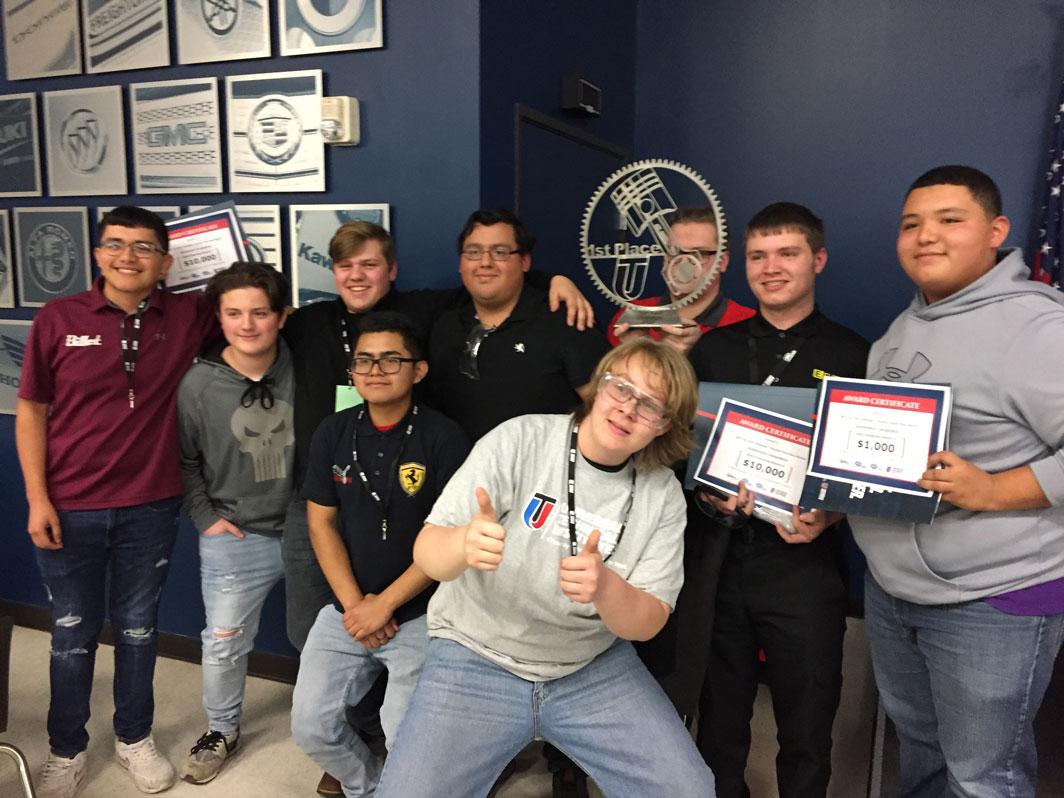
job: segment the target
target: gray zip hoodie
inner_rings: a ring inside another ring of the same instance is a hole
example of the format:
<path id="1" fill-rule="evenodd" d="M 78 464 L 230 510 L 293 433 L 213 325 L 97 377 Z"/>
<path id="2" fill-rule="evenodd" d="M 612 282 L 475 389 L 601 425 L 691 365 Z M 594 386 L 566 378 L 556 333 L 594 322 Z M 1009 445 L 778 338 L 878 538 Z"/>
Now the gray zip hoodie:
<path id="1" fill-rule="evenodd" d="M 261 381 L 250 381 L 216 355 L 197 358 L 184 377 L 178 389 L 177 404 L 182 473 L 186 491 L 183 508 L 200 533 L 222 517 L 248 532 L 273 536 L 281 535 L 287 505 L 291 499 L 295 451 L 293 428 L 294 381 L 290 353 L 284 341 L 278 337 L 278 357 Z M 272 396 L 272 406 L 264 397 Z"/>
<path id="2" fill-rule="evenodd" d="M 929 306 L 920 292 L 869 352 L 868 375 L 870 379 L 951 384 L 955 390 L 948 449 L 992 474 L 1028 464 L 1052 505 L 1049 509 L 1000 512 L 966 511 L 943 501 L 932 525 L 851 516 L 849 523 L 876 579 L 891 595 L 920 604 L 945 604 L 993 596 L 1064 577 L 1064 349 L 1064 294 L 1032 280 L 1019 249 L 1002 249 L 996 266 L 972 285 Z"/>

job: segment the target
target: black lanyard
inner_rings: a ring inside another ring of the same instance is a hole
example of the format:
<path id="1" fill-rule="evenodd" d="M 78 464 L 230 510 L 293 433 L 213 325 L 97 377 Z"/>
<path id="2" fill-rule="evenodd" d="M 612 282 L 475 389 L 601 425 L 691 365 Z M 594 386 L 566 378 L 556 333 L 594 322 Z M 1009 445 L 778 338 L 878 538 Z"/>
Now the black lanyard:
<path id="1" fill-rule="evenodd" d="M 576 530 L 575 468 L 577 455 L 577 439 L 579 427 L 579 423 L 574 422 L 571 433 L 568 460 L 568 526 L 570 542 L 570 552 L 572 556 L 577 556 L 579 552 L 578 540 Z M 603 558 L 604 562 L 608 560 L 619 546 L 627 525 L 634 502 L 636 479 L 636 470 L 633 463 L 631 474 L 631 484 L 620 529 L 614 547 L 607 556 Z"/>
<path id="2" fill-rule="evenodd" d="M 148 307 L 150 296 L 140 303 L 133 313 L 129 314 L 124 313 L 120 321 L 121 345 L 124 368 L 127 378 L 129 408 L 133 408 L 135 403 L 134 376 L 139 349 L 139 341 L 142 315 Z M 133 320 L 133 326 L 131 335 L 127 335 L 127 321 L 131 316 Z"/>
<path id="3" fill-rule="evenodd" d="M 352 348 L 349 336 L 347 318 L 348 312 L 342 300 L 337 300 L 341 307 L 340 324 L 341 328 L 342 344 L 344 349 L 346 366 L 345 369 L 349 386 L 353 385 L 352 362 Z"/>
<path id="4" fill-rule="evenodd" d="M 364 487 L 380 508 L 383 516 L 381 526 L 382 540 L 387 540 L 387 514 L 394 480 L 399 460 L 414 428 L 414 423 L 418 414 L 418 407 L 416 403 L 412 407 L 409 421 L 401 443 L 399 451 L 392 462 L 387 475 L 386 495 L 383 499 L 372 486 L 364 470 L 359 462 L 357 452 L 357 441 L 358 429 L 365 414 L 365 407 L 361 408 L 358 414 L 352 438 L 352 460 Z"/>

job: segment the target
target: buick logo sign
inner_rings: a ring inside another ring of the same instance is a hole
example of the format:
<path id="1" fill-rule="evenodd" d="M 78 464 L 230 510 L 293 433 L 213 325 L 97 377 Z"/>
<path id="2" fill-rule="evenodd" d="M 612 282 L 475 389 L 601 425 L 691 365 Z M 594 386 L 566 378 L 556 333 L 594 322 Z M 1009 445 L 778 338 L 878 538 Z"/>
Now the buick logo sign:
<path id="1" fill-rule="evenodd" d="M 364 0 L 297 0 L 297 6 L 307 25 L 317 33 L 327 36 L 335 36 L 344 32 L 352 26 L 362 13 L 364 6 Z"/>
<path id="2" fill-rule="evenodd" d="M 64 227 L 53 223 L 45 223 L 36 227 L 29 236 L 27 243 L 27 250 L 30 272 L 42 290 L 48 293 L 60 294 L 70 287 L 76 276 L 77 252 L 73 238 Z"/>
<path id="3" fill-rule="evenodd" d="M 301 120 L 293 106 L 280 97 L 270 97 L 261 102 L 251 113 L 247 131 L 247 137 L 252 151 L 263 162 L 270 165 L 278 165 L 289 161 L 296 153 L 300 145 L 303 133 Z"/>
<path id="4" fill-rule="evenodd" d="M 92 174 L 99 170 L 106 155 L 108 138 L 95 112 L 87 109 L 77 109 L 63 121 L 60 130 L 59 140 L 60 147 L 71 167 L 76 171 L 83 174 Z"/>
<path id="5" fill-rule="evenodd" d="M 209 29 L 215 34 L 221 36 L 229 33 L 236 24 L 241 0 L 200 0 L 201 12 L 204 20 Z"/>

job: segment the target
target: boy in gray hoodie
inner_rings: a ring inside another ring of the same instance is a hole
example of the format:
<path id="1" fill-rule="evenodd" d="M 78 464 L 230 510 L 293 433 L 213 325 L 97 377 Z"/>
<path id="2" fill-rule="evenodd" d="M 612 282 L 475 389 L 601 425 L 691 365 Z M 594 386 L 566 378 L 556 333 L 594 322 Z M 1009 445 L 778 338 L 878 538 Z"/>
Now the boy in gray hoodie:
<path id="1" fill-rule="evenodd" d="M 208 715 L 208 729 L 193 746 L 183 768 L 183 778 L 196 784 L 214 779 L 236 747 L 247 671 L 247 655 L 253 648 L 263 605 L 272 587 L 283 577 L 281 537 L 286 510 L 291 498 L 294 455 L 293 416 L 294 381 L 288 348 L 278 335 L 285 319 L 290 287 L 284 276 L 266 264 L 238 262 L 210 279 L 205 293 L 217 311 L 226 344 L 195 361 L 181 382 L 177 396 L 182 472 L 186 488 L 184 509 L 198 530 L 202 591 L 207 620 L 202 635 L 203 704 Z"/>
<path id="2" fill-rule="evenodd" d="M 1030 279 L 1019 249 L 1000 249 L 1010 229 L 997 187 L 987 175 L 967 166 L 945 166 L 931 170 L 913 183 L 904 203 L 897 245 L 900 264 L 919 290 L 911 303 L 869 352 L 869 378 L 952 385 L 954 394 L 949 449 L 930 456 L 920 486 L 943 494 L 933 525 L 851 516 L 855 537 L 868 559 L 866 626 L 879 691 L 901 739 L 899 796 L 1035 796 L 1036 760 L 1032 723 L 1047 686 L 1064 631 L 1064 386 L 1058 373 L 1064 358 L 1064 295 Z"/>

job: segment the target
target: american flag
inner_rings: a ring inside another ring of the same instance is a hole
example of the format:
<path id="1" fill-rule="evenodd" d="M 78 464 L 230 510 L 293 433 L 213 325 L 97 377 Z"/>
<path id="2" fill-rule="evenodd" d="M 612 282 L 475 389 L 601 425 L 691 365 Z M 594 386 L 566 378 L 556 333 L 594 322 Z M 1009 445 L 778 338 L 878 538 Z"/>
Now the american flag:
<path id="1" fill-rule="evenodd" d="M 1038 248 L 1035 253 L 1032 279 L 1059 286 L 1061 279 L 1061 259 L 1064 254 L 1064 196 L 1064 120 L 1064 85 L 1054 113 L 1053 145 L 1050 151 L 1050 160 L 1043 189 L 1043 200 L 1040 219 Z"/>

